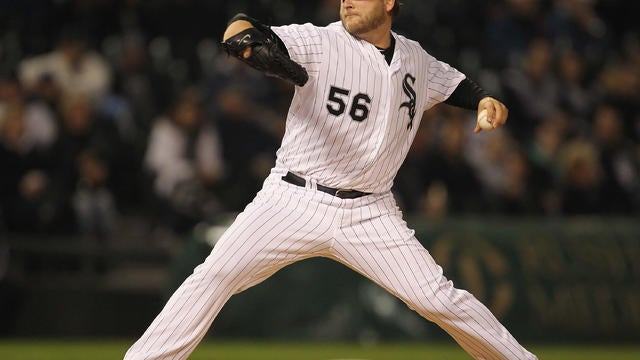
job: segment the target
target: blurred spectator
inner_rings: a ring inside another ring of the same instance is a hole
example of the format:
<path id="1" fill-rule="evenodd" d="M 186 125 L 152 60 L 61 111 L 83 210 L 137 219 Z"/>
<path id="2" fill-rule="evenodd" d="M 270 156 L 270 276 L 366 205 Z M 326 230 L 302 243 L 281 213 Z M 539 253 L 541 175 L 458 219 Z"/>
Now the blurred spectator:
<path id="1" fill-rule="evenodd" d="M 566 51 L 561 51 L 557 60 L 557 70 L 559 106 L 574 115 L 575 115 L 580 127 L 584 129 L 586 123 L 593 110 L 594 103 L 597 98 L 597 94 L 592 85 L 591 81 L 585 78 L 585 65 L 583 60 L 578 53 L 568 50 Z"/>
<path id="2" fill-rule="evenodd" d="M 620 113 L 613 107 L 606 105 L 600 105 L 595 112 L 593 122 L 593 136 L 599 153 L 600 167 L 602 171 L 602 186 L 606 191 L 606 195 L 603 199 L 603 206 L 600 210 L 610 214 L 629 214 L 638 209 L 638 195 L 640 191 L 640 166 L 632 145 L 624 136 L 624 124 Z"/>
<path id="3" fill-rule="evenodd" d="M 110 160 L 114 151 L 112 147 L 115 131 L 110 124 L 96 120 L 94 104 L 85 96 L 68 96 L 63 99 L 60 105 L 62 120 L 61 132 L 49 156 L 51 168 L 53 186 L 55 190 L 55 206 L 60 216 L 60 230 L 74 233 L 80 230 L 91 235 L 106 236 L 111 232 L 116 211 L 116 205 L 108 183 L 108 177 L 110 173 Z"/>
<path id="4" fill-rule="evenodd" d="M 202 93 L 192 88 L 181 91 L 168 116 L 157 118 L 152 129 L 145 158 L 145 165 L 152 175 L 154 192 L 161 205 L 161 218 L 175 230 L 180 231 L 188 229 L 198 221 L 213 219 L 221 209 L 214 188 L 222 180 L 224 169 L 220 140 L 217 130 L 204 115 Z"/>
<path id="5" fill-rule="evenodd" d="M 560 209 L 561 201 L 558 189 L 558 184 L 561 174 L 560 164 L 558 161 L 558 154 L 566 136 L 566 132 L 569 119 L 565 113 L 559 112 L 549 117 L 535 129 L 533 136 L 528 144 L 527 154 L 533 170 L 530 190 L 534 195 L 537 210 L 542 214 L 552 215 L 560 213 Z"/>
<path id="6" fill-rule="evenodd" d="M 592 215 L 597 214 L 605 210 L 603 200 L 606 196 L 606 190 L 602 185 L 602 171 L 600 167 L 600 162 L 597 149 L 594 144 L 585 139 L 577 138 L 566 143 L 561 150 L 562 180 L 561 186 L 562 192 L 562 213 L 568 215 Z"/>
<path id="7" fill-rule="evenodd" d="M 235 58 L 223 54 L 218 64 L 218 71 L 209 78 L 205 79 L 205 85 L 212 96 L 212 104 L 213 111 L 224 119 L 246 121 L 260 128 L 260 131 L 268 132 L 270 137 L 281 138 L 284 133 L 284 121 L 292 95 L 293 87 L 290 83 L 274 78 L 266 77 L 261 73 L 243 64 Z"/>
<path id="8" fill-rule="evenodd" d="M 152 121 L 158 114 L 168 110 L 166 106 L 170 103 L 170 99 L 173 94 L 173 85 L 168 77 L 157 70 L 151 62 L 142 34 L 135 32 L 129 32 L 120 37 L 113 39 L 112 47 L 109 51 L 113 57 L 111 60 L 114 65 L 114 92 L 123 96 L 131 104 L 133 125 L 142 131 L 148 132 Z"/>
<path id="9" fill-rule="evenodd" d="M 488 65 L 493 68 L 502 68 L 510 66 L 518 66 L 519 58 L 526 52 L 534 38 L 543 36 L 543 25 L 540 16 L 541 0 L 508 0 L 506 1 L 490 1 L 487 7 L 488 18 L 486 34 L 487 38 L 483 54 Z"/>
<path id="10" fill-rule="evenodd" d="M 45 149 L 51 145 L 57 136 L 57 120 L 53 111 L 45 104 L 39 101 L 31 101 L 27 102 L 24 98 L 20 84 L 15 78 L 11 76 L 0 77 L 0 117 L 5 110 L 12 109 L 12 112 L 24 118 L 25 124 L 24 134 L 20 138 L 20 147 L 23 152 L 31 151 L 34 148 L 41 150 Z"/>
<path id="11" fill-rule="evenodd" d="M 227 168 L 224 194 L 221 194 L 226 208 L 231 211 L 238 211 L 245 207 L 259 189 L 275 162 L 275 154 L 285 130 L 285 119 L 288 106 L 293 90 L 291 84 L 278 79 L 269 78 L 242 64 L 236 59 L 222 54 L 218 63 L 218 71 L 213 77 L 206 79 L 206 85 L 211 96 L 211 107 L 217 118 L 217 126 L 224 139 L 237 139 L 237 141 L 224 141 L 223 146 L 223 154 Z"/>
<path id="12" fill-rule="evenodd" d="M 121 210 L 135 212 L 146 208 L 144 168 L 143 161 L 146 150 L 148 138 L 153 121 L 158 115 L 167 111 L 174 91 L 174 85 L 168 75 L 161 73 L 151 61 L 142 33 L 130 31 L 120 36 L 114 36 L 107 39 L 103 47 L 107 58 L 111 63 L 114 70 L 114 80 L 112 92 L 98 101 L 96 105 L 97 115 L 100 121 L 111 123 L 111 127 L 116 130 L 112 145 L 111 169 L 110 184 L 115 196 L 119 199 L 118 203 Z"/>
<path id="13" fill-rule="evenodd" d="M 500 128 L 490 132 L 483 132 L 479 135 L 471 135 L 468 146 L 466 150 L 468 158 L 474 169 L 482 188 L 487 194 L 489 206 L 495 208 L 495 198 L 502 190 L 508 180 L 505 166 L 507 154 L 516 150 L 514 141 L 505 128 Z"/>
<path id="14" fill-rule="evenodd" d="M 517 140 L 522 140 L 526 139 L 539 122 L 553 113 L 558 109 L 559 95 L 558 83 L 552 71 L 552 64 L 553 56 L 548 40 L 539 38 L 531 42 L 523 59 L 522 66 L 514 66 L 506 71 L 503 78 L 505 101 L 510 111 L 509 129 L 513 132 Z"/>
<path id="15" fill-rule="evenodd" d="M 624 132 L 632 137 L 635 136 L 636 142 L 640 137 L 640 131 L 639 127 L 640 121 L 640 49 L 631 47 L 625 57 L 620 59 L 610 60 L 604 67 L 599 75 L 598 83 L 603 100 L 615 107 L 622 114 L 624 121 Z"/>
<path id="16" fill-rule="evenodd" d="M 466 157 L 465 148 L 469 131 L 469 124 L 464 117 L 467 111 L 448 106 L 448 118 L 442 122 L 434 149 L 424 154 L 424 158 L 419 162 L 421 163 L 419 173 L 424 185 L 424 189 L 428 192 L 432 191 L 431 186 L 439 187 L 438 194 L 446 191 L 446 195 L 442 194 L 447 200 L 446 205 L 447 213 L 455 215 L 472 213 L 483 208 L 484 202 L 484 190 L 477 176 L 475 171 Z"/>
<path id="17" fill-rule="evenodd" d="M 44 143 L 36 144 L 29 136 L 29 125 L 24 104 L 18 101 L 5 103 L 0 115 L 0 162 L 2 169 L 2 176 L 0 176 L 0 210 L 4 215 L 4 219 L 7 230 L 15 232 L 45 232 L 53 229 L 55 219 L 55 209 L 51 207 L 50 199 L 51 193 L 51 180 L 44 167 L 43 152 L 48 150 Z"/>
<path id="18" fill-rule="evenodd" d="M 109 65 L 104 59 L 102 55 L 87 48 L 86 40 L 80 30 L 69 27 L 64 32 L 56 48 L 51 52 L 21 61 L 19 68 L 20 81 L 28 92 L 34 91 L 42 80 L 52 81 L 59 86 L 64 95 L 82 95 L 94 101 L 109 92 L 111 81 L 111 71 Z"/>
<path id="19" fill-rule="evenodd" d="M 114 231 L 117 214 L 116 206 L 114 197 L 111 192 L 107 187 L 107 182 L 109 175 L 108 163 L 90 150 L 85 150 L 78 154 L 77 159 L 77 166 L 78 180 L 75 191 L 72 196 L 72 205 L 76 218 L 78 229 L 81 234 L 96 236 L 101 238 L 108 237 Z"/>
<path id="20" fill-rule="evenodd" d="M 427 216 L 436 219 L 446 215 L 446 190 L 442 185 L 440 195 L 437 199 L 426 194 L 426 200 L 422 195 L 426 192 L 424 181 L 421 175 L 421 169 L 424 158 L 429 151 L 436 147 L 434 144 L 437 140 L 437 129 L 441 121 L 447 121 L 442 118 L 442 113 L 446 111 L 446 105 L 436 105 L 424 114 L 411 147 L 404 162 L 400 168 L 394 182 L 393 191 L 399 205 L 405 212 L 410 213 L 421 211 L 427 211 Z M 423 201 L 430 201 L 435 200 L 431 205 L 425 205 Z"/>
<path id="21" fill-rule="evenodd" d="M 545 17 L 545 23 L 548 37 L 553 40 L 553 45 L 559 49 L 573 50 L 582 56 L 588 67 L 589 66 L 599 65 L 603 58 L 604 52 L 607 47 L 607 27 L 601 18 L 595 13 L 594 6 L 596 2 L 592 0 L 555 0 L 552 8 Z"/>
<path id="22" fill-rule="evenodd" d="M 511 215 L 527 215 L 540 214 L 544 212 L 540 203 L 538 187 L 543 180 L 547 181 L 547 177 L 539 167 L 532 163 L 526 151 L 503 129 L 498 129 L 493 131 L 474 136 L 468 149 L 467 154 L 484 192 L 485 202 L 483 212 L 488 213 Z"/>
<path id="23" fill-rule="evenodd" d="M 495 201 L 495 211 L 498 213 L 513 216 L 529 215 L 534 214 L 536 208 L 536 204 L 535 194 L 531 190 L 530 178 L 532 180 L 532 170 L 529 162 L 524 152 L 517 148 L 504 154 L 504 165 L 505 181 L 503 185 L 496 194 Z"/>
<path id="24" fill-rule="evenodd" d="M 52 112 L 59 116 L 59 111 L 58 106 L 63 96 L 62 90 L 59 85 L 50 74 L 44 74 L 39 77 L 33 87 L 31 87 L 26 95 L 31 102 L 38 103 L 47 108 Z"/>

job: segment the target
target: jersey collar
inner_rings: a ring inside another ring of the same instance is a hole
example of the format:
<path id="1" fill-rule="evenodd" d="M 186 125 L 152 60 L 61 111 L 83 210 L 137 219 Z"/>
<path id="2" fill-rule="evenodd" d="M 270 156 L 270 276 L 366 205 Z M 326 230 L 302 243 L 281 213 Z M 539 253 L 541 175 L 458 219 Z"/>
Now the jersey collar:
<path id="1" fill-rule="evenodd" d="M 391 35 L 390 33 L 391 39 L 390 46 L 385 49 L 380 48 L 376 47 L 385 58 L 386 62 L 390 65 L 394 55 L 395 47 L 395 38 L 392 33 Z"/>

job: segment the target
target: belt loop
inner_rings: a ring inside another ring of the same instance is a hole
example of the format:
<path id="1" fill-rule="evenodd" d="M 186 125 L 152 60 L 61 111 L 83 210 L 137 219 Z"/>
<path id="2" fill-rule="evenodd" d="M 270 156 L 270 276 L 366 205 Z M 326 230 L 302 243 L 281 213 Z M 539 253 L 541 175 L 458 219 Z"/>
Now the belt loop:
<path id="1" fill-rule="evenodd" d="M 313 190 L 317 190 L 317 181 L 314 179 L 308 178 L 305 183 L 306 187 L 307 188 Z"/>

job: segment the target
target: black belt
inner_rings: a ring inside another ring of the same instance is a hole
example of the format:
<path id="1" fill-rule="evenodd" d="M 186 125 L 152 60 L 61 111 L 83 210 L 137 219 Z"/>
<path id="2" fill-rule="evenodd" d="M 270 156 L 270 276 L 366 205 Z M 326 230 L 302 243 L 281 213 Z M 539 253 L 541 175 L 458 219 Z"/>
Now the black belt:
<path id="1" fill-rule="evenodd" d="M 316 186 L 318 190 L 337 197 L 344 199 L 352 199 L 361 197 L 370 194 L 370 193 L 353 190 L 348 190 L 333 188 L 317 184 Z M 290 172 L 289 172 L 284 176 L 282 176 L 282 180 L 291 184 L 296 185 L 302 187 L 306 187 L 306 180 L 303 178 Z"/>

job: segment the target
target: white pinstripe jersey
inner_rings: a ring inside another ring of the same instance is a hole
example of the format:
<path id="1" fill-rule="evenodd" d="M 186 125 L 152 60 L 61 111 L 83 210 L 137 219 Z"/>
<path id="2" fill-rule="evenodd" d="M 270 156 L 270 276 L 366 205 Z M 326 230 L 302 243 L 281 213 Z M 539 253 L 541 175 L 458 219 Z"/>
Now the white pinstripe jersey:
<path id="1" fill-rule="evenodd" d="M 389 65 L 375 45 L 351 36 L 338 21 L 325 27 L 318 27 L 311 24 L 279 26 L 271 28 L 283 41 L 292 59 L 302 65 L 310 75 L 306 86 L 296 88 L 287 117 L 286 131 L 277 154 L 276 167 L 309 177 L 326 186 L 376 193 L 388 191 L 399 168 L 404 160 L 414 138 L 423 112 L 438 103 L 446 100 L 465 76 L 454 68 L 430 55 L 416 42 L 393 32 L 396 41 L 393 59 Z"/>

